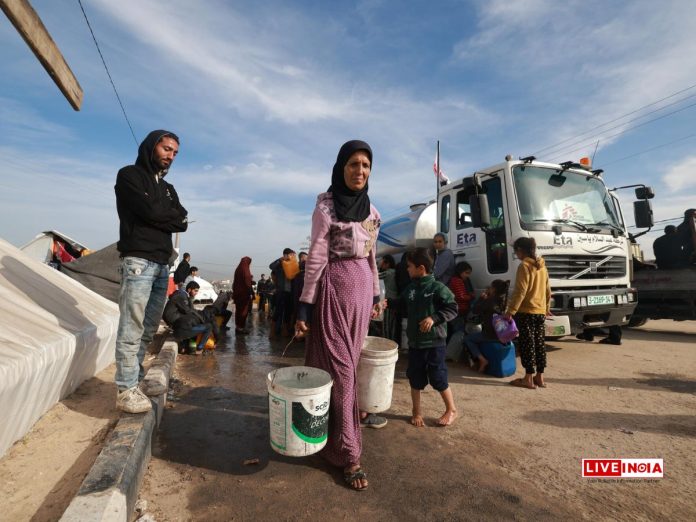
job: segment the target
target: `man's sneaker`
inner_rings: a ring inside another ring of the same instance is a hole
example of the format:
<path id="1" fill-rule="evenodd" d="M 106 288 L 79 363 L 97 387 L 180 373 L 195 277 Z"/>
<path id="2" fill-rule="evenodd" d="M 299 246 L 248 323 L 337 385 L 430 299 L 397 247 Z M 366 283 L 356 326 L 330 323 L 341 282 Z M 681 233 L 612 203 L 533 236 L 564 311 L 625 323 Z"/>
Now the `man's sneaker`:
<path id="1" fill-rule="evenodd" d="M 388 420 L 384 417 L 379 416 L 372 413 L 370 413 L 364 418 L 360 418 L 360 427 L 367 427 L 375 429 L 379 429 L 385 427 L 387 424 Z"/>
<path id="2" fill-rule="evenodd" d="M 143 413 L 151 410 L 152 407 L 150 399 L 140 390 L 137 385 L 122 392 L 118 392 L 117 397 L 116 405 L 119 410 L 129 413 Z"/>

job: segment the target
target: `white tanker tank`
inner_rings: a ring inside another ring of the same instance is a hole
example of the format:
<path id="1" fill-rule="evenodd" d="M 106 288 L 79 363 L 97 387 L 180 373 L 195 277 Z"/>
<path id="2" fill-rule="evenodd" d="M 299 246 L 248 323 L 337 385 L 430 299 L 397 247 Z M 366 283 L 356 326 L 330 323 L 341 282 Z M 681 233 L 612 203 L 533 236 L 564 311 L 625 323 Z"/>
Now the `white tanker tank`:
<path id="1" fill-rule="evenodd" d="M 419 203 L 410 206 L 410 211 L 383 222 L 380 229 L 377 241 L 377 256 L 381 257 L 390 253 L 398 263 L 402 254 L 407 250 L 419 247 L 430 248 L 436 231 L 436 203 L 432 201 L 428 203 Z"/>

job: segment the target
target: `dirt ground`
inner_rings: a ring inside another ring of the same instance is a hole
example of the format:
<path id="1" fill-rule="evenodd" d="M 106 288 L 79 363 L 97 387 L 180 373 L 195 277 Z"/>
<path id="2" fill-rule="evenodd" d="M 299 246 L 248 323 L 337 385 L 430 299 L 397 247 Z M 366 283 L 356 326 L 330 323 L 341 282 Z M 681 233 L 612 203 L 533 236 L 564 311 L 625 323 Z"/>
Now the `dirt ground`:
<path id="1" fill-rule="evenodd" d="M 114 407 L 116 388 L 113 380 L 116 367 L 112 364 L 93 378 L 85 382 L 70 396 L 53 407 L 36 423 L 25 437 L 14 444 L 0 462 L 0 520 L 15 521 L 31 520 L 36 522 L 58 520 L 73 498 L 102 448 L 105 439 L 117 421 L 118 413 Z"/>
<path id="2" fill-rule="evenodd" d="M 450 381 L 461 417 L 449 428 L 435 428 L 432 421 L 443 411 L 439 395 L 431 390 L 424 394 L 424 408 L 431 425 L 420 430 L 409 425 L 410 397 L 403 356 L 398 362 L 392 407 L 386 414 L 389 424 L 382 430 L 363 430 L 363 463 L 371 484 L 366 492 L 353 492 L 343 485 L 340 474 L 317 457 L 291 458 L 275 454 L 269 446 L 265 375 L 276 367 L 302 364 L 303 344 L 293 344 L 285 358 L 279 357 L 287 340 L 268 340 L 266 321 L 255 316 L 252 335 L 236 339 L 233 333 L 213 356 L 179 358 L 175 389 L 154 444 L 153 455 L 140 495 L 157 521 L 200 520 L 306 520 L 318 517 L 342 520 L 368 517 L 372 520 L 432 520 L 493 519 L 544 520 L 572 519 L 695 520 L 693 499 L 696 488 L 696 379 L 696 324 L 654 321 L 639 329 L 625 330 L 623 346 L 602 345 L 569 339 L 552 343 L 547 373 L 548 389 L 529 390 L 510 387 L 505 379 L 482 376 L 459 364 L 450 364 Z M 581 459 L 597 457 L 664 458 L 665 478 L 652 480 L 595 481 L 581 478 Z M 260 459 L 257 465 L 244 465 L 247 459 Z"/>
<path id="3" fill-rule="evenodd" d="M 320 516 L 340 520 L 368 517 L 373 520 L 430 520 L 569 519 L 696 520 L 693 500 L 696 489 L 696 322 L 652 321 L 638 329 L 625 329 L 623 346 L 600 345 L 570 339 L 551 343 L 546 389 L 528 390 L 510 387 L 505 379 L 482 376 L 458 364 L 450 364 L 450 380 L 460 415 L 454 426 L 439 429 L 431 423 L 443 410 L 439 395 L 431 390 L 424 394 L 424 410 L 431 425 L 418 430 L 409 424 L 410 398 L 403 357 L 398 362 L 392 407 L 386 414 L 389 424 L 382 430 L 363 430 L 363 464 L 371 482 L 367 492 L 353 492 L 343 485 L 340 474 L 326 465 L 320 457 L 288 458 L 269 449 L 265 374 L 277 367 L 302 364 L 303 344 L 293 344 L 284 358 L 280 356 L 287 340 L 268 340 L 266 321 L 254 316 L 252 335 L 238 339 L 231 333 L 213 356 L 179 358 L 170 402 L 153 445 L 153 455 L 139 495 L 156 521 L 199 520 L 304 520 Z M 47 413 L 24 439 L 15 444 L 0 462 L 0 520 L 57 520 L 79 487 L 115 421 L 113 371 L 111 366 Z M 594 481 L 580 477 L 582 457 L 664 458 L 665 478 L 655 480 Z M 247 459 L 260 459 L 258 464 L 244 465 Z"/>

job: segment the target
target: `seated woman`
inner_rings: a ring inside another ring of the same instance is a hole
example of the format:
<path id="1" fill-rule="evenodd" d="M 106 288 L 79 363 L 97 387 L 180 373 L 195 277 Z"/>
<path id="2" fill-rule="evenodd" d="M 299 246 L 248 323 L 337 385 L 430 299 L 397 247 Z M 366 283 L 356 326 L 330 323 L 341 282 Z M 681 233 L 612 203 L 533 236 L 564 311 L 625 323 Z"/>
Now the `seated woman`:
<path id="1" fill-rule="evenodd" d="M 478 360 L 477 372 L 483 373 L 488 364 L 488 360 L 482 355 L 480 350 L 479 345 L 485 342 L 499 342 L 492 323 L 492 316 L 495 314 L 501 314 L 505 311 L 509 282 L 498 279 L 492 282 L 489 288 L 486 289 L 475 303 L 473 309 L 474 313 L 480 317 L 482 327 L 482 331 L 470 334 L 464 339 L 466 345 L 473 358 Z"/>

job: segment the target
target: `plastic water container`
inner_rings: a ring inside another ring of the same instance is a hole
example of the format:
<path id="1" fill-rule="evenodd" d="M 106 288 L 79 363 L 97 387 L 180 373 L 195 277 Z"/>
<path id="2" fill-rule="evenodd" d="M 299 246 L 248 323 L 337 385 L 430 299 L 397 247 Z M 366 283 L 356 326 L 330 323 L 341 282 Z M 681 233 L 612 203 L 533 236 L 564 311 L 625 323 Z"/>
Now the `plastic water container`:
<path id="1" fill-rule="evenodd" d="M 490 362 L 486 368 L 486 373 L 498 377 L 506 377 L 515 374 L 516 368 L 515 345 L 511 342 L 504 344 L 494 341 L 486 341 L 479 345 L 482 355 Z"/>
<path id="2" fill-rule="evenodd" d="M 398 346 L 396 342 L 380 337 L 367 336 L 364 341 L 357 372 L 358 402 L 360 410 L 372 413 L 378 413 L 388 410 L 391 405 L 396 362 L 398 358 Z"/>
<path id="3" fill-rule="evenodd" d="M 267 375 L 267 383 L 269 398 L 270 443 L 273 450 L 283 455 L 298 457 L 310 455 L 320 451 L 327 443 L 330 395 L 333 382 L 328 373 L 320 369 L 302 366 L 278 368 Z"/>

